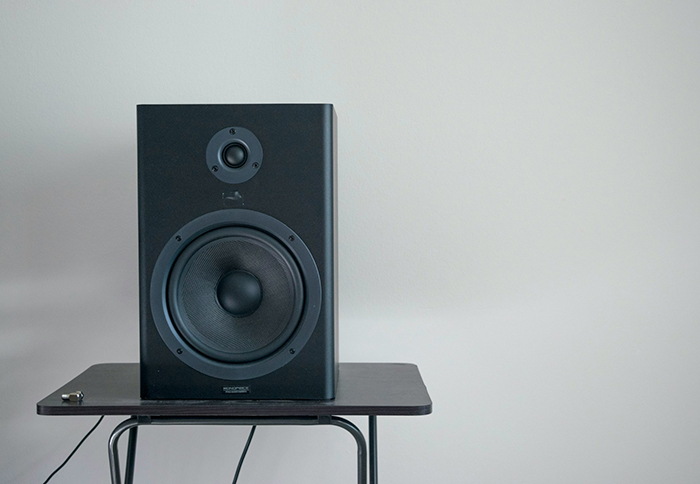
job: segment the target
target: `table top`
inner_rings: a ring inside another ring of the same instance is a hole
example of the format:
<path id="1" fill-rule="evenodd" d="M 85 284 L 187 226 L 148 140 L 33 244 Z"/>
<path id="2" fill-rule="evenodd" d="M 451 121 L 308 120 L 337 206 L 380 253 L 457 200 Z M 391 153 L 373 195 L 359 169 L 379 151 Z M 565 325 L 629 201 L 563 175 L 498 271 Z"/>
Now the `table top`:
<path id="1" fill-rule="evenodd" d="M 424 415 L 432 412 L 432 402 L 416 365 L 403 363 L 340 363 L 336 398 L 331 400 L 144 400 L 140 398 L 139 363 L 107 363 L 94 365 L 37 403 L 37 414 L 44 415 L 128 415 L 195 417 L 245 417 L 347 415 Z M 80 390 L 85 396 L 81 402 L 66 402 L 61 399 L 61 395 Z"/>

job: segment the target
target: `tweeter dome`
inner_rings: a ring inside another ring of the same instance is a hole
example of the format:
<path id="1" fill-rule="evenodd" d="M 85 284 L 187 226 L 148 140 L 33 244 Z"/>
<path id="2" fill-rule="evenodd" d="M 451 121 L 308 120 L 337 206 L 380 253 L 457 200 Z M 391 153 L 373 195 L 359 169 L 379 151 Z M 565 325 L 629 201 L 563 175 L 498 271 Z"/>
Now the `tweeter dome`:
<path id="1" fill-rule="evenodd" d="M 336 190 L 336 117 L 332 104 L 311 105 L 138 105 L 138 152 L 141 396 L 150 399 L 333 399 L 337 374 L 337 241 Z"/>

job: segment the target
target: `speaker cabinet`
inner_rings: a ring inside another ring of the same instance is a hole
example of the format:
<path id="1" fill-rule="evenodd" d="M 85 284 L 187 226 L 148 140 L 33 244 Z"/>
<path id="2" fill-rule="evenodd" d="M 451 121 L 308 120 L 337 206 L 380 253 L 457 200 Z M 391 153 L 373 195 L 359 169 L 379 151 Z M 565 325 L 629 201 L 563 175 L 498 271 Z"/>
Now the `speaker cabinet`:
<path id="1" fill-rule="evenodd" d="M 336 181 L 336 117 L 332 104 L 315 105 L 141 105 L 137 106 L 139 226 L 141 397 L 149 399 L 333 399 L 337 375 L 337 242 Z"/>

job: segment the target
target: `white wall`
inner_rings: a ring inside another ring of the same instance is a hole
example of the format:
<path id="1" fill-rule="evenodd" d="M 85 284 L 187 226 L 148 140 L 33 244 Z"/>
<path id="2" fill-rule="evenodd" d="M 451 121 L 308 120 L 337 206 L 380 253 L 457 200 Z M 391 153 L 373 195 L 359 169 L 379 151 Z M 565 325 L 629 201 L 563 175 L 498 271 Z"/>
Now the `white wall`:
<path id="1" fill-rule="evenodd" d="M 694 1 L 454 2 L 35 2 L 2 0 L 0 10 L 0 479 L 4 482 L 41 482 L 63 459 L 96 418 L 38 417 L 34 403 L 93 363 L 138 360 L 135 104 L 145 103 L 333 102 L 339 115 L 339 168 L 341 360 L 349 361 L 401 361 L 418 363 L 435 403 L 432 416 L 379 418 L 381 483 L 588 483 L 592 482 L 693 483 L 700 481 L 699 344 L 700 336 L 700 4 Z M 240 482 L 354 482 L 354 443 L 335 428 L 261 428 L 250 451 Z M 247 430 L 242 428 L 158 428 L 141 431 L 135 482 L 230 482 Z M 120 418 L 110 416 L 53 482 L 108 482 L 106 439 Z"/>

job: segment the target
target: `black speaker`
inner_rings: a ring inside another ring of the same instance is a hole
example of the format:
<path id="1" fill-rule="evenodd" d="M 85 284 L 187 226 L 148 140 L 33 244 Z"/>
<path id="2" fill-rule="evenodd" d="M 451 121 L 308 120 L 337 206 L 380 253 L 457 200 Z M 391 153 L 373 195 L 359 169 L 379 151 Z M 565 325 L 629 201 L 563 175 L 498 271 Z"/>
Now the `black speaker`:
<path id="1" fill-rule="evenodd" d="M 138 105 L 138 147 L 141 397 L 149 399 L 333 399 L 337 376 L 337 235 L 336 185 L 336 116 L 332 104 L 311 105 Z"/>

